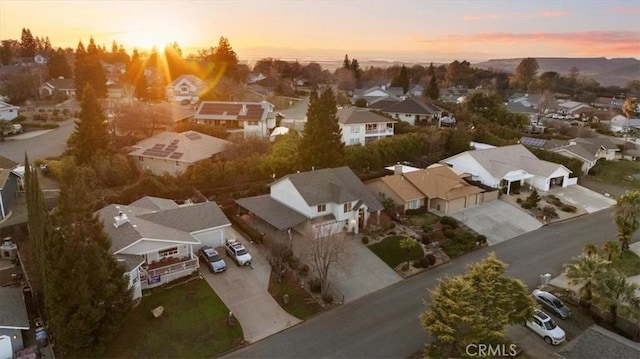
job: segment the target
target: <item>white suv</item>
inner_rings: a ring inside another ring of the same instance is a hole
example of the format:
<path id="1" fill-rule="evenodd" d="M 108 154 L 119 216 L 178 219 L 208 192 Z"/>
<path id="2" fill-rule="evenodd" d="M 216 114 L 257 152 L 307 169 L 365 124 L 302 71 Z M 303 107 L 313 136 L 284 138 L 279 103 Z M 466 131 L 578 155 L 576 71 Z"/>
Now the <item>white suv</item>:
<path id="1" fill-rule="evenodd" d="M 566 338 L 565 333 L 553 320 L 550 316 L 540 310 L 536 310 L 534 315 L 532 319 L 526 321 L 526 326 L 533 330 L 537 334 L 542 337 L 546 343 L 550 344 L 557 345 L 563 342 Z"/>

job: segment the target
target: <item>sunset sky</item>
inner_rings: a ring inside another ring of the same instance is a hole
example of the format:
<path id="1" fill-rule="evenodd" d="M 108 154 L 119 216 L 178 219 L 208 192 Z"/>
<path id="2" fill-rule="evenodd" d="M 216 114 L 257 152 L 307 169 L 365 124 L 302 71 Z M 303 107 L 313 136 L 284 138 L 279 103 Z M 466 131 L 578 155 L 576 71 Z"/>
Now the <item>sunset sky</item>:
<path id="1" fill-rule="evenodd" d="M 569 1 L 553 0 L 523 1 L 440 1 L 430 0 L 396 1 L 376 0 L 276 1 L 256 0 L 216 1 L 122 0 L 100 1 L 60 1 L 0 0 L 0 39 L 19 39 L 22 27 L 29 28 L 34 36 L 49 36 L 52 45 L 75 48 L 80 39 L 86 44 L 91 35 L 100 44 L 110 47 L 113 40 L 123 44 L 128 50 L 156 45 L 162 48 L 166 42 L 177 41 L 186 54 L 216 45 L 220 36 L 226 36 L 241 59 L 254 59 L 268 56 L 285 59 L 340 59 L 346 54 L 363 59 L 389 59 L 411 61 L 451 61 L 455 59 L 476 61 L 493 58 L 533 56 L 538 57 L 640 57 L 640 0 L 620 1 Z"/>

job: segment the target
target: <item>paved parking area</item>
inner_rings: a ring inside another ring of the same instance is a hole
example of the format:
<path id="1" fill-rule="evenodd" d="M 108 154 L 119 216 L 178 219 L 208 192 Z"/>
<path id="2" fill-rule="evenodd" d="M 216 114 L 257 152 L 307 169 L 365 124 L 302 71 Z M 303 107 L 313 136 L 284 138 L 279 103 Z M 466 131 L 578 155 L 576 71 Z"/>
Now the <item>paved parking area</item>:
<path id="1" fill-rule="evenodd" d="M 540 228 L 542 223 L 523 211 L 501 200 L 493 200 L 471 208 L 465 209 L 449 214 L 478 233 L 486 236 L 489 245 L 494 245 L 507 240 Z"/>
<path id="2" fill-rule="evenodd" d="M 214 274 L 210 273 L 206 268 L 201 267 L 201 274 L 236 317 L 242 327 L 245 341 L 251 343 L 272 335 L 301 322 L 301 320 L 285 312 L 268 292 L 268 286 L 271 269 L 266 258 L 247 240 L 234 230 L 227 231 L 227 236 L 235 237 L 242 242 L 249 251 L 253 258 L 251 267 L 238 267 L 232 259 L 225 254 L 223 256 L 227 265 L 227 269 L 224 273 Z M 224 248 L 218 248 L 219 252 L 224 253 Z"/>
<path id="3" fill-rule="evenodd" d="M 551 189 L 551 190 L 545 194 L 554 194 L 562 201 L 578 207 L 584 208 L 587 213 L 593 213 L 610 207 L 615 205 L 616 201 L 612 198 L 607 197 L 601 194 L 579 185 L 571 186 Z"/>

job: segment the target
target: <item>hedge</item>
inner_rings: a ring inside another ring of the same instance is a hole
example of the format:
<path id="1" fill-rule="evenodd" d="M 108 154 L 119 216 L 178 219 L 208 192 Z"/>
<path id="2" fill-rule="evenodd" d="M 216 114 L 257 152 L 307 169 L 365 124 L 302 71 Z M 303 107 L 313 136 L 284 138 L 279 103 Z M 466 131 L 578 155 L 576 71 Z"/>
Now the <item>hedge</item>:
<path id="1" fill-rule="evenodd" d="M 251 226 L 239 217 L 233 214 L 225 213 L 231 223 L 252 240 L 258 243 L 262 244 L 264 240 L 264 235 Z"/>

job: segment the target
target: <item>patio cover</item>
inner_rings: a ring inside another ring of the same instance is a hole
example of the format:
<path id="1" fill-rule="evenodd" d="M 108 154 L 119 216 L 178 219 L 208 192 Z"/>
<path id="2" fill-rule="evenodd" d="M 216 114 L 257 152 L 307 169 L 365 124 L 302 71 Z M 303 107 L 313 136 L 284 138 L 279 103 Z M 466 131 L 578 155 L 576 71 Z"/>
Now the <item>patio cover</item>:
<path id="1" fill-rule="evenodd" d="M 245 198 L 237 200 L 236 203 L 279 230 L 286 230 L 306 221 L 307 217 L 284 205 L 274 200 L 268 195 Z"/>
<path id="2" fill-rule="evenodd" d="M 509 182 L 511 182 L 530 179 L 534 177 L 535 176 L 526 172 L 522 171 L 523 172 L 511 172 L 506 174 L 503 178 L 505 180 Z"/>

